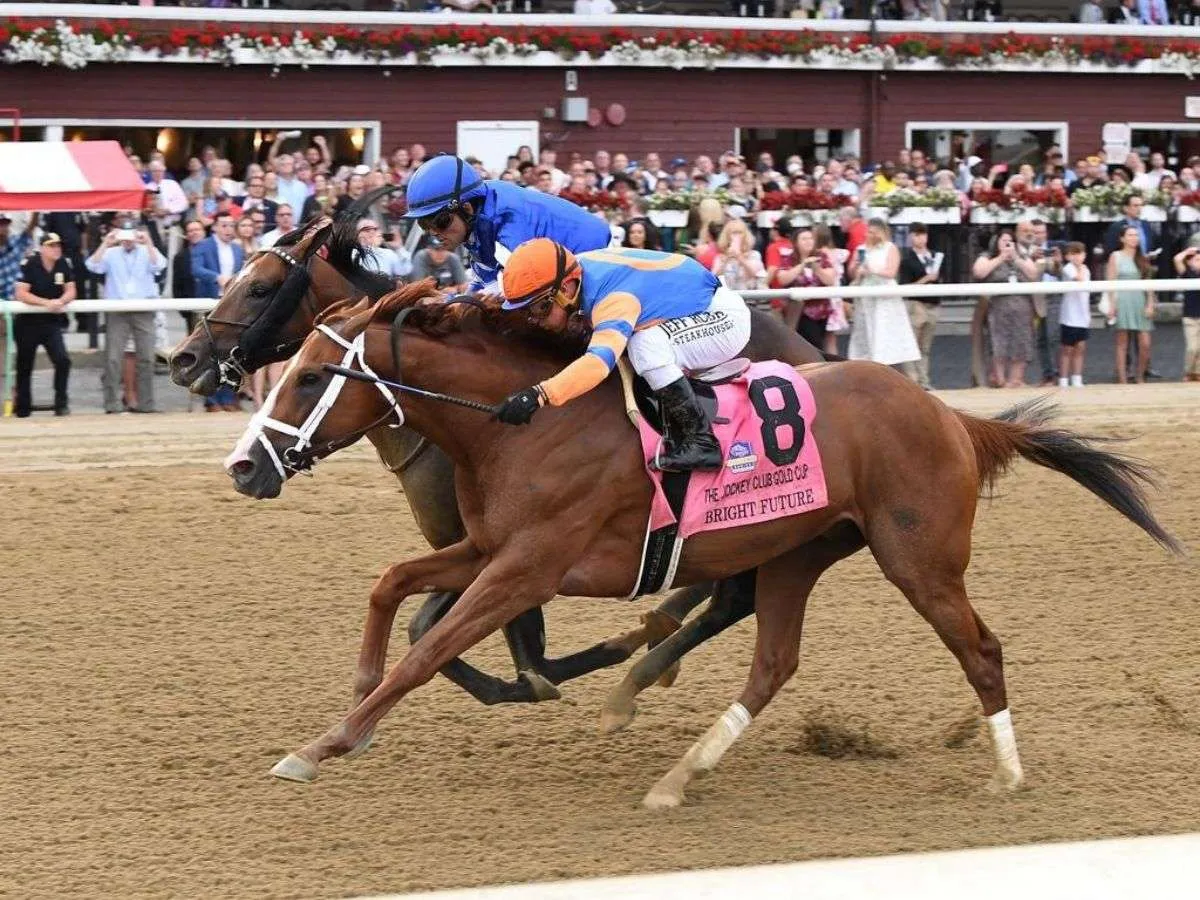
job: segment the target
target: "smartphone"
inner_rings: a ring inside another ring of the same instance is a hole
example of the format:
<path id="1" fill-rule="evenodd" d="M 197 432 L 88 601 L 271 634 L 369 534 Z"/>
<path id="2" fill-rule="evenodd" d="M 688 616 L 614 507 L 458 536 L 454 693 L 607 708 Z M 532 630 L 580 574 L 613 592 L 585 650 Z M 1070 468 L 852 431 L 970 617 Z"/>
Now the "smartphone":
<path id="1" fill-rule="evenodd" d="M 857 261 L 860 265 L 864 262 L 866 253 L 866 248 L 861 246 L 856 249 L 856 257 Z"/>

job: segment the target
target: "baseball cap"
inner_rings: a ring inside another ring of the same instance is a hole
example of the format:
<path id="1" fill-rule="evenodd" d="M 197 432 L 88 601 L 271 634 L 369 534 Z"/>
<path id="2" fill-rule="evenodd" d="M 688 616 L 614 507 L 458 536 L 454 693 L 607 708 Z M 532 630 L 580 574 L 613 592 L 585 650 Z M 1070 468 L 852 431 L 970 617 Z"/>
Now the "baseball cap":
<path id="1" fill-rule="evenodd" d="M 370 174 L 371 170 L 370 166 L 363 164 L 353 167 L 352 174 L 364 176 Z"/>
<path id="2" fill-rule="evenodd" d="M 982 162 L 981 156 L 972 155 L 967 157 L 966 164 L 968 169 L 973 167 L 978 164 Z"/>
<path id="3" fill-rule="evenodd" d="M 670 167 L 674 169 L 679 167 L 686 166 L 687 162 L 686 158 L 680 157 L 676 157 L 670 162 Z"/>
<path id="4" fill-rule="evenodd" d="M 42 246 L 62 243 L 60 236 L 56 233 L 52 232 L 46 232 L 43 236 L 40 242 Z"/>

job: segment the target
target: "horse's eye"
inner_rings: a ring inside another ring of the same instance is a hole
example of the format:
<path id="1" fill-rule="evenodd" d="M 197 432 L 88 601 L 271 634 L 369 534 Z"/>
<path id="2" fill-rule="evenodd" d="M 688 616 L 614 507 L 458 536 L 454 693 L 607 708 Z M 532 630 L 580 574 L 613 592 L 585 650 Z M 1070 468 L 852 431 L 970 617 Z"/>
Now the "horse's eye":
<path id="1" fill-rule="evenodd" d="M 314 372 L 305 372 L 299 376 L 298 383 L 300 387 L 305 388 L 315 386 L 320 383 L 323 379 L 321 374 Z"/>
<path id="2" fill-rule="evenodd" d="M 249 294 L 254 297 L 259 298 L 269 296 L 272 291 L 272 286 L 259 282 L 253 282 L 249 288 Z"/>

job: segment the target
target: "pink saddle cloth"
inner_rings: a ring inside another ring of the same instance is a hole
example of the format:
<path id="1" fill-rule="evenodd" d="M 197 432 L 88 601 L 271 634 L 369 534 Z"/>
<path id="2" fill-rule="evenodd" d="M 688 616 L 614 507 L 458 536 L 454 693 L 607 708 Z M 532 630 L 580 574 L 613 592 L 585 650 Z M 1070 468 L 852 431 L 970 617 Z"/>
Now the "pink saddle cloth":
<path id="1" fill-rule="evenodd" d="M 679 525 L 679 537 L 684 539 L 701 532 L 765 522 L 827 507 L 828 495 L 820 454 L 811 429 L 817 413 L 815 398 L 807 381 L 787 364 L 773 361 L 754 363 L 736 379 L 714 386 L 718 405 L 714 432 L 722 449 L 723 464 L 720 470 L 692 472 Z M 639 417 L 639 428 L 646 468 L 654 486 L 649 531 L 676 523 L 662 487 L 662 473 L 652 467 L 661 439 L 659 434 Z"/>

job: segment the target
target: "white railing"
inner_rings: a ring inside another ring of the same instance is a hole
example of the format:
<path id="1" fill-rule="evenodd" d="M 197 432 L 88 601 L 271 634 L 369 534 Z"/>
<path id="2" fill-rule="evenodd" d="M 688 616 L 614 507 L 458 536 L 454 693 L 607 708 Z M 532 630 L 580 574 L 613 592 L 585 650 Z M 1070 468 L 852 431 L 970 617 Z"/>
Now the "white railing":
<path id="1" fill-rule="evenodd" d="M 623 14 L 603 16 L 560 14 L 431 12 L 427 13 L 363 11 L 225 8 L 220 11 L 221 23 L 279 23 L 363 26 L 383 24 L 394 26 L 482 25 L 528 27 L 651 28 L 712 29 L 727 21 L 746 31 L 784 31 L 863 32 L 870 26 L 869 19 L 819 20 L 709 16 L 678 16 L 666 14 Z M 874 24 L 878 33 L 981 35 L 1013 33 L 1083 37 L 1135 37 L 1141 39 L 1198 38 L 1197 29 L 1179 26 L 1154 26 L 1082 25 L 1075 23 L 977 22 L 955 21 L 942 22 L 889 20 L 880 19 Z M 5 17 L 48 19 L 115 19 L 131 21 L 214 21 L 211 9 L 196 7 L 138 7 L 97 4 L 4 3 Z"/>
<path id="2" fill-rule="evenodd" d="M 1198 281 L 1187 279 L 1149 279 L 1141 280 L 1092 281 L 1087 283 L 1055 281 L 1037 282 L 904 285 L 816 287 L 740 291 L 745 299 L 755 301 L 778 299 L 798 300 L 875 298 L 899 296 L 905 299 L 934 298 L 972 298 L 1018 294 L 1043 295 L 1070 293 L 1085 290 L 1092 294 L 1110 291 L 1149 291 L 1164 293 L 1199 289 Z M 209 311 L 214 308 L 219 301 L 205 298 L 154 298 L 120 301 L 98 300 L 78 300 L 71 303 L 65 311 L 73 312 Z M 11 315 L 47 313 L 45 308 L 12 301 L 0 301 L 0 314 Z"/>
<path id="3" fill-rule="evenodd" d="M 1149 291 L 1165 293 L 1197 289 L 1197 281 L 1184 279 L 1149 279 L 1143 280 L 1092 281 L 1083 285 L 1077 282 L 1048 282 L 903 285 L 818 287 L 741 291 L 741 295 L 751 303 L 779 299 L 798 301 L 839 298 L 847 300 L 898 296 L 907 299 L 930 297 L 947 301 L 947 306 L 970 306 L 973 300 L 980 297 L 1020 294 L 1035 295 L 1051 295 L 1086 290 L 1092 294 L 1111 291 Z M 64 312 L 99 312 L 103 313 L 173 311 L 208 312 L 218 304 L 217 300 L 206 298 L 148 298 L 122 301 L 96 300 L 76 300 L 65 307 Z M 14 301 L 0 301 L 0 314 L 8 324 L 8 349 L 0 397 L 4 398 L 5 416 L 9 410 L 15 358 L 12 319 L 16 315 L 48 313 L 45 308 Z"/>

